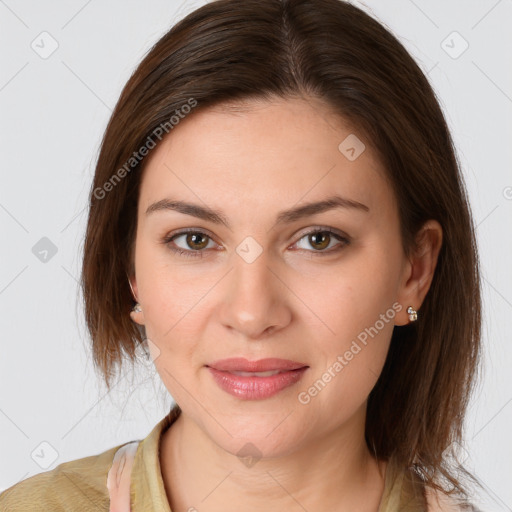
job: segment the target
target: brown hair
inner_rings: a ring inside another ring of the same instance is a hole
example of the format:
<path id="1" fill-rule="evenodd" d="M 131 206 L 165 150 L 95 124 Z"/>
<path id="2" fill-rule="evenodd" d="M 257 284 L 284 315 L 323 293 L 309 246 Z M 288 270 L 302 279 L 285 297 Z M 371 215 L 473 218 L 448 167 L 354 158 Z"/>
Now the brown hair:
<path id="1" fill-rule="evenodd" d="M 338 0 L 217 0 L 203 6 L 182 19 L 152 47 L 126 84 L 105 131 L 91 190 L 89 214 L 84 247 L 82 281 L 86 320 L 92 340 L 94 363 L 104 377 L 108 388 L 116 366 L 121 365 L 125 354 L 134 362 L 136 346 L 144 339 L 144 334 L 128 315 L 134 305 L 126 273 L 133 274 L 133 254 L 141 173 L 147 159 L 133 161 L 133 155 L 164 125 L 169 130 L 169 119 L 187 103 L 197 102 L 195 110 L 214 105 L 254 99 L 306 97 L 322 99 L 329 109 L 358 128 L 374 147 L 386 169 L 397 199 L 404 252 L 410 255 L 418 229 L 429 219 L 436 219 L 443 227 L 443 242 L 431 287 L 424 301 L 417 323 L 394 328 L 390 349 L 383 371 L 367 402 L 366 443 L 379 459 L 394 457 L 404 467 L 414 467 L 429 485 L 442 490 L 435 480 L 441 476 L 456 492 L 465 493 L 461 480 L 446 462 L 447 447 L 461 441 L 464 415 L 475 381 L 480 353 L 481 309 L 479 265 L 473 223 L 464 184 L 449 131 L 436 96 L 425 76 L 399 41 L 381 24 L 354 5 Z"/>

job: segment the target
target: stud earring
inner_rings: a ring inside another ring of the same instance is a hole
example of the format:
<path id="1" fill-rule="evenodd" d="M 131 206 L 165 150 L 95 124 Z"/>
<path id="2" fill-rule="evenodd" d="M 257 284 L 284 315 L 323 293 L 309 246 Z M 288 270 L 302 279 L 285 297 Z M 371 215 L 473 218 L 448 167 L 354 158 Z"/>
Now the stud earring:
<path id="1" fill-rule="evenodd" d="M 417 311 L 411 306 L 409 306 L 407 310 L 407 312 L 409 315 L 409 320 L 412 322 L 417 320 Z"/>

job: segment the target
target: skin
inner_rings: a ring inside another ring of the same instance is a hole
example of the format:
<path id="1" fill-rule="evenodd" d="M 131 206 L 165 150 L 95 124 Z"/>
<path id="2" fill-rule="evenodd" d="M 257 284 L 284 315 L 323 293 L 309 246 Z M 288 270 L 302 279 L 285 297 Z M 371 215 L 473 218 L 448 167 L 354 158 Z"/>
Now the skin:
<path id="1" fill-rule="evenodd" d="M 432 280 L 442 240 L 442 226 L 430 219 L 421 231 L 418 250 L 408 259 L 402 251 L 396 200 L 370 142 L 359 135 L 367 148 L 352 162 L 337 147 L 348 135 L 358 133 L 315 98 L 247 101 L 243 111 L 232 111 L 219 106 L 188 115 L 150 154 L 141 182 L 135 248 L 135 274 L 129 280 L 143 312 L 132 313 L 132 319 L 146 328 L 155 365 L 166 388 L 182 409 L 182 415 L 162 437 L 160 458 L 163 478 L 172 512 L 188 511 L 192 506 L 201 511 L 260 510 L 341 510 L 376 511 L 383 496 L 386 463 L 373 458 L 364 440 L 367 399 L 384 365 L 394 325 L 409 324 L 408 305 L 419 311 Z M 218 388 L 205 364 L 227 357 L 244 357 L 250 360 L 275 357 L 301 362 L 309 367 L 300 382 L 265 400 L 241 400 Z M 365 329 L 374 325 L 394 304 L 401 308 L 355 356 L 305 405 L 298 400 L 298 394 L 312 386 Z M 365 204 L 370 211 L 342 207 L 298 219 L 288 224 L 275 223 L 278 212 L 337 194 Z M 167 197 L 221 210 L 230 227 L 171 210 L 145 213 L 149 205 Z M 209 235 L 196 258 L 171 252 L 170 245 L 196 253 L 198 243 L 184 235 L 165 245 L 161 240 L 183 228 L 193 228 Z M 246 237 L 251 237 L 260 245 L 262 253 L 250 264 L 235 251 Z M 318 228 L 330 228 L 350 237 L 347 245 L 331 234 L 323 246 L 306 234 Z M 249 468 L 236 454 L 247 442 L 255 446 L 261 458 Z"/>

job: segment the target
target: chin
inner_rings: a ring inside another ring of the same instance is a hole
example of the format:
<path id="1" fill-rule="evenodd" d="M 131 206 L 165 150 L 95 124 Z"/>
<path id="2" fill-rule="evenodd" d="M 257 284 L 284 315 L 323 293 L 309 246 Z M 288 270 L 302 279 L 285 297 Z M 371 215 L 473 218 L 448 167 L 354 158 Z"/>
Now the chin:
<path id="1" fill-rule="evenodd" d="M 209 428 L 207 433 L 217 445 L 226 451 L 234 455 L 240 456 L 240 451 L 254 452 L 254 456 L 265 457 L 278 457 L 287 455 L 297 449 L 305 440 L 304 428 L 292 423 L 293 413 L 288 420 L 282 421 L 287 416 L 282 414 L 270 414 L 262 417 L 260 411 L 253 414 L 246 414 L 238 418 L 226 417 L 219 419 L 222 427 L 212 420 L 213 424 L 207 420 Z"/>

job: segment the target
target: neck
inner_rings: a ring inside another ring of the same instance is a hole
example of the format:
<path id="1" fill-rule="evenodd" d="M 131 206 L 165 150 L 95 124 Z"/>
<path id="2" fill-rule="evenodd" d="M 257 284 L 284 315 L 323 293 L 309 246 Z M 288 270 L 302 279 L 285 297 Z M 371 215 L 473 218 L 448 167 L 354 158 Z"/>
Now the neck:
<path id="1" fill-rule="evenodd" d="M 263 509 L 270 512 L 286 509 L 303 510 L 315 510 L 326 509 L 340 511 L 377 511 L 384 489 L 386 463 L 372 458 L 364 439 L 364 409 L 363 414 L 352 418 L 350 425 L 345 425 L 307 443 L 285 456 L 264 458 L 244 464 L 240 458 L 217 445 L 194 421 L 182 412 L 169 429 L 163 434 L 161 444 L 161 465 L 162 475 L 170 507 L 173 512 L 183 512 L 194 509 L 208 511 L 227 510 L 226 503 L 232 503 L 237 510 L 250 510 Z"/>

